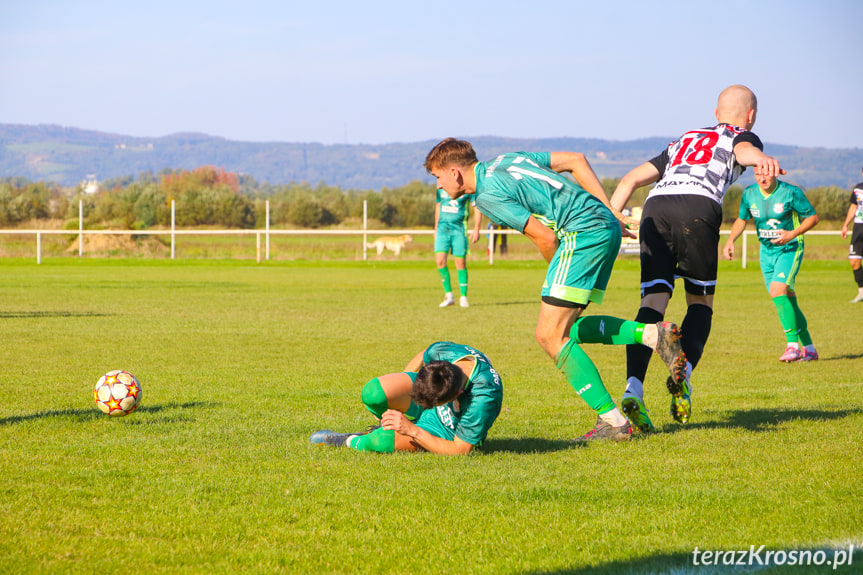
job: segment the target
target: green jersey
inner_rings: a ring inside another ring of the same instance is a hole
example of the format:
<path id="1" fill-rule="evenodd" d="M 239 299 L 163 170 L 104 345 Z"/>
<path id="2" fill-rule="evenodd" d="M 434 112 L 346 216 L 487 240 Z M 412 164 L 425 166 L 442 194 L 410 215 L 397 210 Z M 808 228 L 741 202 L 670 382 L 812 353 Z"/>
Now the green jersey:
<path id="1" fill-rule="evenodd" d="M 784 251 L 796 249 L 803 246 L 803 236 L 798 236 L 785 246 L 777 246 L 771 243 L 772 239 L 776 238 L 781 230 L 792 230 L 799 226 L 801 220 L 816 213 L 813 207 L 800 188 L 777 180 L 777 187 L 767 196 L 756 183 L 745 189 L 742 196 L 738 216 L 744 220 L 753 220 L 757 231 L 759 240 L 763 247 L 780 249 Z"/>
<path id="2" fill-rule="evenodd" d="M 456 400 L 448 404 L 436 407 L 437 414 L 443 424 L 455 430 L 455 436 L 472 445 L 481 445 L 501 409 L 503 393 L 502 384 L 499 374 L 495 371 L 486 355 L 468 346 L 449 342 L 436 342 L 429 346 L 423 354 L 423 364 L 433 361 L 447 361 L 453 363 L 465 358 L 474 358 L 474 368 L 463 391 Z"/>
<path id="3" fill-rule="evenodd" d="M 436 198 L 436 208 L 439 212 L 437 231 L 442 233 L 451 234 L 466 234 L 469 215 L 469 207 L 475 206 L 475 200 L 474 196 L 462 196 L 457 199 L 453 200 L 443 189 L 439 189 Z"/>
<path id="4" fill-rule="evenodd" d="M 619 225 L 612 213 L 602 202 L 567 177 L 550 169 L 550 153 L 517 152 L 501 155 L 491 162 L 479 162 L 475 168 L 476 182 L 476 203 L 480 211 L 496 223 L 523 232 L 528 220 L 531 215 L 557 234 L 599 229 Z"/>

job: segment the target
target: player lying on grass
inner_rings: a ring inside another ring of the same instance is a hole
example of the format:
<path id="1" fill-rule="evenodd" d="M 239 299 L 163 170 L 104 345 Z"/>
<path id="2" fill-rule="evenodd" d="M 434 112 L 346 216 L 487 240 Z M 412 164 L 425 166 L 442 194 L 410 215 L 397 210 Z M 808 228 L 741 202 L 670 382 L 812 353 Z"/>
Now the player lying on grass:
<path id="1" fill-rule="evenodd" d="M 631 427 L 608 393 L 596 367 L 580 345 L 588 343 L 618 345 L 640 343 L 657 350 L 668 367 L 672 378 L 682 380 L 685 376 L 685 363 L 676 326 L 670 323 L 644 324 L 608 316 L 580 317 L 590 302 L 601 304 L 621 242 L 623 226 L 631 223 L 610 207 L 603 188 L 583 154 L 571 152 L 534 153 L 523 152 L 504 154 L 489 162 L 479 162 L 470 142 L 449 138 L 438 143 L 426 156 L 425 167 L 437 180 L 437 185 L 454 198 L 476 193 L 476 206 L 493 222 L 520 231 L 534 243 L 549 264 L 541 295 L 540 313 L 535 335 L 537 342 L 552 359 L 576 392 L 598 414 L 595 427 L 576 441 L 600 439 L 628 440 L 632 432 Z M 571 173 L 575 181 L 566 177 L 563 172 Z"/>
<path id="2" fill-rule="evenodd" d="M 343 446 L 358 450 L 387 453 L 395 451 L 426 451 L 445 455 L 466 454 L 481 445 L 501 410 L 503 393 L 501 379 L 486 355 L 468 346 L 449 342 L 436 342 L 413 358 L 401 373 L 393 373 L 377 377 L 366 383 L 362 391 L 362 403 L 380 422 L 380 426 L 375 426 L 365 433 L 338 433 L 328 430 L 317 431 L 309 438 L 312 444 Z"/>
<path id="3" fill-rule="evenodd" d="M 778 180 L 774 176 L 756 169 L 755 174 L 756 183 L 746 188 L 741 198 L 738 217 L 733 224 L 723 251 L 727 260 L 733 259 L 735 241 L 745 229 L 748 220 L 754 220 L 760 244 L 760 265 L 766 286 L 775 306 L 786 337 L 787 346 L 779 361 L 788 362 L 818 360 L 818 355 L 810 335 L 806 318 L 798 305 L 794 287 L 804 254 L 804 243 L 803 234 L 818 223 L 818 217 L 813 207 L 800 188 Z"/>

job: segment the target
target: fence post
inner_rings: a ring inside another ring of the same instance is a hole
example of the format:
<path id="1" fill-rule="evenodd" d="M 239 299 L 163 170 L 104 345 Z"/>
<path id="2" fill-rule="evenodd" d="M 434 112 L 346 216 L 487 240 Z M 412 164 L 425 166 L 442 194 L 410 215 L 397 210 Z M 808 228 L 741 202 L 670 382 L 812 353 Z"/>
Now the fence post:
<path id="1" fill-rule="evenodd" d="M 83 253 L 83 200 L 79 199 L 79 252 L 78 254 L 80 258 Z"/>
<path id="2" fill-rule="evenodd" d="M 37 231 L 36 235 L 37 253 L 37 264 L 41 264 L 41 233 Z"/>
<path id="3" fill-rule="evenodd" d="M 266 260 L 269 261 L 270 257 L 270 203 L 268 199 L 266 202 Z"/>
<path id="4" fill-rule="evenodd" d="M 175 259 L 175 200 L 171 200 L 171 260 Z"/>
<path id="5" fill-rule="evenodd" d="M 488 237 L 488 249 L 489 265 L 493 265 L 494 261 L 494 228 L 490 223 L 487 229 Z"/>
<path id="6" fill-rule="evenodd" d="M 748 232 L 743 232 L 742 251 L 742 269 L 746 269 L 747 265 L 747 250 L 748 244 L 747 240 Z"/>
<path id="7" fill-rule="evenodd" d="M 260 231 L 256 231 L 256 263 L 260 263 L 261 261 L 261 235 Z"/>
<path id="8" fill-rule="evenodd" d="M 363 260 L 367 262 L 367 200 L 363 200 L 363 242 L 362 246 L 363 252 Z"/>

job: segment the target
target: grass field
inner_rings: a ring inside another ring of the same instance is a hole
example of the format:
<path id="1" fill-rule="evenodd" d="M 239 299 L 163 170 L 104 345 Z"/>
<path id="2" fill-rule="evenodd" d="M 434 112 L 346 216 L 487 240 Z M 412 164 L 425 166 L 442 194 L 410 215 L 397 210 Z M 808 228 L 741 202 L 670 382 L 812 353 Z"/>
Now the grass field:
<path id="1" fill-rule="evenodd" d="M 52 258 L 38 265 L 32 257 L 0 259 L 0 573 L 469 573 L 719 573 L 728 568 L 693 566 L 693 550 L 823 550 L 830 560 L 835 550 L 863 546 L 863 406 L 859 397 L 863 378 L 863 307 L 849 304 L 855 288 L 846 261 L 806 261 L 798 282 L 799 298 L 822 358 L 819 362 L 785 365 L 776 360 L 785 347 L 780 327 L 756 265 L 722 264 L 711 340 L 694 379 L 694 418 L 684 427 L 671 421 L 660 362 L 651 363 L 646 398 L 660 432 L 622 444 L 572 445 L 568 440 L 589 430 L 595 418 L 532 340 L 544 267 L 538 260 L 474 262 L 470 270 L 471 308 L 438 309 L 440 282 L 430 261 L 294 262 Z M 472 344 L 488 354 L 505 381 L 504 409 L 480 454 L 450 458 L 425 454 L 377 455 L 308 445 L 309 434 L 318 429 L 360 430 L 373 421 L 358 401 L 362 384 L 375 375 L 396 371 L 428 344 L 441 338 Z M 143 384 L 143 406 L 127 418 L 111 419 L 95 410 L 91 389 L 100 375 L 118 367 L 134 372 Z M 638 263 L 620 260 L 603 304 L 588 311 L 631 318 L 638 307 Z M 623 393 L 625 369 L 623 347 L 588 347 L 615 399 Z M 734 573 L 860 573 L 863 555 L 855 553 L 852 565 L 811 567 L 747 567 Z M 681 293 L 673 300 L 669 318 L 682 318 Z"/>

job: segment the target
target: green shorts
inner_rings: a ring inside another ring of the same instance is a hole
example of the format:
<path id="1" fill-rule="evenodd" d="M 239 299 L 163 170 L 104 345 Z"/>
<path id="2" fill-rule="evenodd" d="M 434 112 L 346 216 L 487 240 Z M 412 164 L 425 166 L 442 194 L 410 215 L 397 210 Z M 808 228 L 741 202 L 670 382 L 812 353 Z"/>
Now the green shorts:
<path id="1" fill-rule="evenodd" d="M 435 253 L 451 253 L 454 257 L 461 258 L 465 258 L 468 252 L 468 243 L 466 233 L 447 233 L 439 230 L 435 237 L 435 244 L 434 249 Z"/>
<path id="2" fill-rule="evenodd" d="M 601 305 L 614 264 L 619 252 L 622 237 L 619 224 L 615 222 L 606 227 L 594 230 L 575 232 L 559 232 L 558 237 L 561 242 L 549 265 L 541 296 L 576 304 L 586 305 L 590 301 Z"/>
<path id="3" fill-rule="evenodd" d="M 786 249 L 768 248 L 762 245 L 759 253 L 761 270 L 768 292 L 772 282 L 784 283 L 793 291 L 795 283 L 803 258 L 803 246 Z"/>

